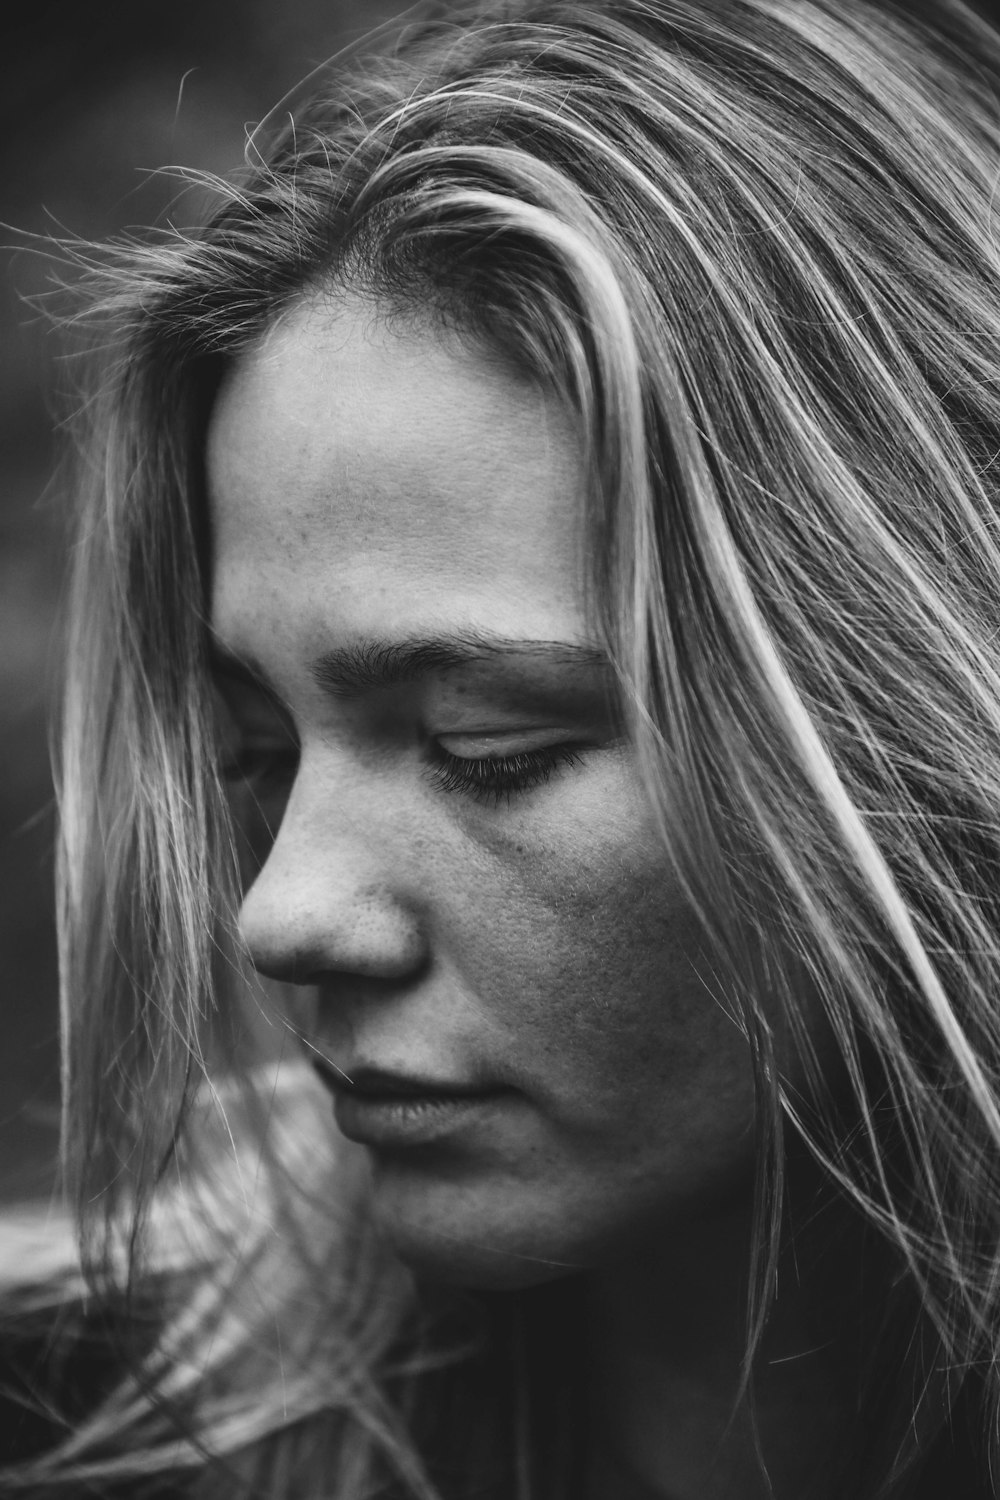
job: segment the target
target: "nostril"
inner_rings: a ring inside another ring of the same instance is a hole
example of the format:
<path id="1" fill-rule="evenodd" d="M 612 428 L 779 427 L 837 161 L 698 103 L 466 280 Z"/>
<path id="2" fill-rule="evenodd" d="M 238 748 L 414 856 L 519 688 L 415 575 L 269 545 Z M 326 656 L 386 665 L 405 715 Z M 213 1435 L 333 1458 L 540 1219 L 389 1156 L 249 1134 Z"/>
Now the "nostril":
<path id="1" fill-rule="evenodd" d="M 247 945 L 250 960 L 254 971 L 264 979 L 297 986 L 316 984 L 316 976 L 320 971 L 305 957 L 289 956 L 284 954 L 264 952 Z"/>

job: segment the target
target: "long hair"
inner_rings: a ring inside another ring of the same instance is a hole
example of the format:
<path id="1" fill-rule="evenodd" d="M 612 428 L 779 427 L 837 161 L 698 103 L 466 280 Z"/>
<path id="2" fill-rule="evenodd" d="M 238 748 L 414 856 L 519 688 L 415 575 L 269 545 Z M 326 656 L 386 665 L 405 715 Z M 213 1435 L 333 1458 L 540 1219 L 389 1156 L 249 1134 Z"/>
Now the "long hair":
<path id="1" fill-rule="evenodd" d="M 475 0 L 413 11 L 392 37 L 322 68 L 249 143 L 247 167 L 198 233 L 166 232 L 112 252 L 90 307 L 102 344 L 101 387 L 92 397 L 74 568 L 60 782 L 65 1158 L 89 1274 L 126 1289 L 155 1285 L 162 1315 L 131 1375 L 81 1428 L 18 1480 L 44 1491 L 95 1477 L 185 1474 L 194 1491 L 296 1497 L 555 1495 L 570 1485 L 558 1444 L 539 1444 L 531 1332 L 542 1298 L 435 1309 L 365 1227 L 363 1170 L 317 1111 L 314 1089 L 294 1062 L 253 1061 L 252 988 L 233 933 L 240 873 L 214 758 L 206 659 L 205 427 L 221 374 L 295 298 L 329 281 L 474 333 L 563 397 L 587 435 L 592 618 L 611 655 L 653 814 L 748 1037 L 757 1087 L 758 1172 L 746 1380 L 774 1292 L 790 1144 L 806 1149 L 832 1194 L 861 1218 L 887 1265 L 858 1413 L 884 1384 L 886 1358 L 909 1352 L 908 1375 L 848 1456 L 853 1496 L 895 1495 L 917 1471 L 936 1413 L 966 1400 L 985 1466 L 1000 1424 L 1000 727 L 998 506 L 1000 261 L 991 214 L 1000 162 L 1000 37 L 964 0 Z M 777 999 L 812 1081 L 793 1093 L 766 1015 Z M 799 1005 L 806 988 L 820 996 L 837 1061 L 835 1089 Z M 461 1388 L 470 1419 L 440 1419 Z"/>

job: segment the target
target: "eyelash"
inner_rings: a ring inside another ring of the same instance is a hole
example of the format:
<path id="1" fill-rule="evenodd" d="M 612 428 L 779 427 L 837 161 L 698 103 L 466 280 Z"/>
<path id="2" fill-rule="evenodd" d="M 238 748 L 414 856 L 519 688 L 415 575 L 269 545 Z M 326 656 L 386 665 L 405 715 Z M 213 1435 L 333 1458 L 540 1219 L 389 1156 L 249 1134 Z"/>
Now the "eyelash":
<path id="1" fill-rule="evenodd" d="M 568 745 L 554 745 L 502 756 L 469 758 L 456 756 L 437 746 L 431 779 L 434 786 L 448 794 L 459 793 L 496 806 L 517 794 L 530 791 L 548 782 L 554 773 L 567 766 L 580 764 L 580 752 Z M 259 749 L 234 755 L 219 768 L 222 778 L 231 785 L 241 785 L 256 796 L 266 797 L 269 791 L 294 780 L 297 764 L 297 752 L 285 749 L 275 753 Z"/>
<path id="2" fill-rule="evenodd" d="M 457 792 L 472 796 L 476 801 L 491 802 L 496 806 L 518 793 L 526 792 L 546 783 L 557 770 L 580 762 L 580 754 L 570 745 L 554 745 L 504 756 L 469 758 L 455 756 L 437 747 L 437 761 L 432 780 L 439 789 L 449 793 Z"/>

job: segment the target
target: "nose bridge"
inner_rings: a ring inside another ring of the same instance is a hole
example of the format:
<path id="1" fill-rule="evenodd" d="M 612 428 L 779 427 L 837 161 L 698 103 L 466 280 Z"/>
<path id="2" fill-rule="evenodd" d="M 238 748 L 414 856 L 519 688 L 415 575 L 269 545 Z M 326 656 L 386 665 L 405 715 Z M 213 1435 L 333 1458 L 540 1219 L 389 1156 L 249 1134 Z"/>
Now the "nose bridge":
<path id="1" fill-rule="evenodd" d="M 333 971 L 385 978 L 401 978 L 421 965 L 424 955 L 423 937 L 412 893 L 406 887 L 398 855 L 396 826 L 378 786 L 363 787 L 353 778 L 337 779 L 313 765 L 304 757 L 275 840 L 241 907 L 240 926 L 255 967 L 277 978 L 308 982 Z"/>

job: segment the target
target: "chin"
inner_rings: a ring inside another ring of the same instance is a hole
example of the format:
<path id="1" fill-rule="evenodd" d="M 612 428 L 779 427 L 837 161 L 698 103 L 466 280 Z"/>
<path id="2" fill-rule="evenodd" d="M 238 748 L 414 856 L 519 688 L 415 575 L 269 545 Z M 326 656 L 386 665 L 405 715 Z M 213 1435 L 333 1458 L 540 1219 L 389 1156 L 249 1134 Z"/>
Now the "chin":
<path id="1" fill-rule="evenodd" d="M 537 1221 L 524 1203 L 517 1212 L 505 1197 L 493 1202 L 490 1193 L 452 1184 L 415 1184 L 408 1173 L 380 1163 L 374 1170 L 372 1207 L 377 1226 L 390 1249 L 420 1280 L 474 1290 L 516 1290 L 539 1285 L 586 1269 L 586 1264 L 553 1231 L 551 1222 Z"/>
<path id="2" fill-rule="evenodd" d="M 514 1291 L 531 1288 L 569 1275 L 578 1270 L 576 1266 L 539 1261 L 513 1250 L 496 1250 L 481 1243 L 447 1241 L 406 1232 L 396 1233 L 391 1225 L 382 1225 L 391 1249 L 421 1282 L 478 1291 Z"/>

